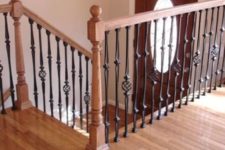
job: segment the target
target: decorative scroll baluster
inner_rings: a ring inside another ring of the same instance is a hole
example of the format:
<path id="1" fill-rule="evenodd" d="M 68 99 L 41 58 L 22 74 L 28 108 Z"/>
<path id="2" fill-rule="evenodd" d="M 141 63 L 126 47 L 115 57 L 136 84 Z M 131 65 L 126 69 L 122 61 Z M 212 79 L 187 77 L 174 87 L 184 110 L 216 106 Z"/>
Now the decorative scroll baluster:
<path id="1" fill-rule="evenodd" d="M 215 32 L 214 43 L 212 49 L 210 50 L 212 62 L 211 65 L 211 77 L 210 84 L 209 93 L 211 93 L 212 88 L 212 84 L 214 77 L 214 69 L 215 65 L 214 64 L 217 59 L 219 52 L 219 48 L 217 43 L 218 37 L 218 31 L 219 15 L 220 13 L 219 8 L 221 7 L 217 7 L 217 14 L 215 18 L 216 20 L 215 28 Z"/>
<path id="2" fill-rule="evenodd" d="M 174 28 L 173 30 L 174 20 L 174 16 L 171 16 L 171 24 L 169 41 L 168 48 L 169 48 L 168 51 L 169 49 L 168 62 L 168 71 L 167 86 L 167 91 L 166 89 L 167 93 L 167 96 L 165 101 L 166 103 L 166 110 L 164 115 L 167 116 L 168 114 L 168 110 L 169 100 L 171 97 L 170 92 L 170 88 L 171 72 L 171 63 L 172 57 L 171 59 L 172 55 L 171 57 L 172 53 L 172 49 L 173 45 L 172 46 L 173 42 L 173 32 Z"/>
<path id="3" fill-rule="evenodd" d="M 3 83 L 2 79 L 3 67 L 1 63 L 1 60 L 0 62 L 0 96 L 2 109 L 1 113 L 4 114 L 6 114 L 5 106 L 4 102 L 3 91 Z"/>
<path id="4" fill-rule="evenodd" d="M 68 111 L 69 107 L 69 96 L 70 88 L 68 78 L 68 55 L 67 48 L 68 44 L 65 42 L 63 42 L 63 43 L 65 50 L 65 80 L 63 88 L 65 95 L 66 111 L 66 121 L 68 126 L 69 120 L 69 109 Z"/>
<path id="5" fill-rule="evenodd" d="M 164 81 L 163 76 L 164 61 L 165 49 L 165 33 L 166 35 L 165 31 L 166 21 L 167 18 L 163 18 L 163 27 L 162 36 L 162 40 L 161 55 L 161 70 L 160 85 L 160 89 L 159 104 L 158 116 L 157 119 L 160 120 L 161 118 L 161 114 L 162 102 L 164 101 L 163 94 L 163 79 Z"/>
<path id="6" fill-rule="evenodd" d="M 157 31 L 158 24 L 158 20 L 154 20 L 155 27 L 154 28 L 154 53 L 153 62 L 153 66 L 152 70 L 150 74 L 150 78 L 152 83 L 152 91 L 151 96 L 152 94 L 151 101 L 151 109 L 150 124 L 153 124 L 154 116 L 155 99 L 155 87 L 158 82 L 159 82 L 158 73 L 156 68 L 156 64 L 157 54 L 156 55 L 157 47 L 157 38 L 158 32 L 157 34 L 158 29 Z M 138 57 L 139 55 L 136 54 L 139 54 L 140 53 L 135 54 L 137 55 Z M 137 51 L 138 52 L 138 48 Z"/>
<path id="7" fill-rule="evenodd" d="M 182 19 L 183 15 L 181 14 L 179 18 L 179 26 L 177 40 L 176 52 L 175 57 L 175 65 L 173 67 L 174 72 L 175 70 L 175 75 L 174 88 L 174 92 L 173 105 L 171 111 L 172 112 L 176 111 L 175 110 L 175 105 L 177 94 L 177 83 L 178 77 L 180 74 L 181 70 L 181 66 L 179 58 L 179 51 L 180 43 L 181 35 Z"/>
<path id="8" fill-rule="evenodd" d="M 129 68 L 129 32 L 130 27 L 126 27 L 126 61 L 125 59 L 126 64 L 125 69 L 125 73 L 124 80 L 122 84 L 122 89 L 124 90 L 125 102 L 125 130 L 123 136 L 126 137 L 128 136 L 128 115 L 129 101 L 130 91 L 132 88 L 132 84 L 130 80 L 131 78 L 130 79 Z"/>
<path id="9" fill-rule="evenodd" d="M 109 143 L 109 125 L 110 127 L 109 118 L 109 112 L 108 93 L 109 77 L 109 59 L 108 42 L 108 38 L 109 32 L 107 32 L 109 31 L 105 32 L 105 44 L 104 61 L 104 66 L 103 64 L 104 71 L 105 87 L 105 113 L 104 111 L 105 115 L 104 119 L 105 129 L 105 142 L 108 143 Z"/>
<path id="10" fill-rule="evenodd" d="M 183 54 L 182 66 L 181 71 L 181 76 L 180 91 L 180 99 L 178 108 L 181 108 L 182 106 L 183 92 L 185 91 L 184 84 L 184 74 L 186 63 L 186 57 L 187 45 L 189 41 L 188 40 L 188 34 L 189 18 L 190 14 L 189 12 L 186 16 L 185 31 L 184 39 Z"/>
<path id="11" fill-rule="evenodd" d="M 46 100 L 45 91 L 46 93 L 45 86 L 45 82 L 46 72 L 44 66 L 43 56 L 42 43 L 42 33 L 41 35 L 42 26 L 40 26 L 39 24 L 37 25 L 39 37 L 39 41 L 40 57 L 40 65 L 39 69 L 40 67 L 39 75 L 40 79 L 42 84 L 41 83 L 42 87 L 42 92 L 43 98 L 42 96 L 43 102 L 43 111 L 46 112 Z"/>
<path id="12" fill-rule="evenodd" d="M 223 70 L 219 70 L 220 57 L 221 55 L 222 47 L 223 43 L 222 45 L 224 37 L 224 35 L 225 27 L 224 29 L 225 17 L 225 6 L 223 6 L 223 13 L 221 25 L 220 32 L 220 43 L 219 52 L 219 56 L 218 60 L 215 75 L 216 73 L 215 82 L 214 89 L 216 90 L 217 85 L 217 81 L 216 80 L 218 76 L 222 71 Z M 221 87 L 222 87 L 220 84 L 218 85 Z"/>
<path id="13" fill-rule="evenodd" d="M 89 58 L 87 57 L 85 57 L 86 65 L 86 90 L 85 94 L 84 99 L 86 106 L 86 131 L 89 132 L 89 108 L 90 100 L 89 85 Z"/>
<path id="14" fill-rule="evenodd" d="M 135 88 L 134 94 L 133 109 L 133 127 L 132 132 L 136 132 L 136 127 L 137 115 L 138 111 L 139 111 L 137 107 L 138 97 L 138 89 L 139 81 L 138 83 L 139 72 L 138 74 L 139 70 L 138 68 L 139 62 L 139 60 L 141 56 L 140 57 L 139 48 L 140 30 L 140 26 L 142 25 L 139 24 L 137 25 L 135 25 L 135 29 L 136 35 L 135 34 L 136 39 L 136 43 L 135 58 L 135 86 L 134 90 Z"/>
<path id="15" fill-rule="evenodd" d="M 198 96 L 200 99 L 201 93 L 201 84 L 205 81 L 203 77 L 202 77 L 204 65 L 204 61 L 205 51 L 206 46 L 207 42 L 206 44 L 206 39 L 208 35 L 207 33 L 208 25 L 208 9 L 206 9 L 205 23 L 204 28 L 203 40 L 203 44 L 202 59 L 201 57 L 202 61 L 200 74 L 199 87 L 199 92 Z M 204 95 L 205 95 L 204 91 L 203 94 Z"/>
<path id="16" fill-rule="evenodd" d="M 8 22 L 8 18 L 7 20 L 8 13 L 4 13 L 3 16 L 4 14 L 5 26 L 5 39 L 6 49 L 8 60 L 9 71 L 10 85 L 10 91 L 12 103 L 12 110 L 16 110 L 15 99 L 15 95 L 14 84 L 12 72 L 11 57 L 10 41 L 9 33 Z"/>
<path id="17" fill-rule="evenodd" d="M 53 101 L 54 103 L 53 98 L 53 94 L 52 79 L 52 55 L 51 48 L 50 37 L 51 33 L 47 30 L 46 31 L 48 43 L 48 54 L 47 58 L 48 58 L 49 74 L 49 85 L 50 83 L 49 94 L 50 94 L 49 97 L 50 107 L 51 113 L 51 117 L 55 117 L 54 116 L 53 108 L 54 109 Z"/>
<path id="18" fill-rule="evenodd" d="M 208 59 L 207 57 L 208 62 L 207 60 L 206 71 L 205 82 L 204 89 L 204 93 L 206 93 L 208 82 L 208 81 L 210 78 L 208 74 L 209 74 L 209 70 L 210 60 L 211 53 L 210 51 L 212 43 L 213 31 L 213 25 L 215 13 L 215 8 L 212 8 L 211 22 L 210 25 L 209 40 L 209 44 Z"/>
<path id="19" fill-rule="evenodd" d="M 119 35 L 120 29 L 115 29 L 116 35 L 116 42 L 115 59 L 114 63 L 115 65 L 115 135 L 114 142 L 118 142 L 119 140 L 119 129 L 120 125 L 119 108 L 119 79 L 120 63 L 120 52 L 119 45 L 120 47 L 119 40 Z"/>
<path id="20" fill-rule="evenodd" d="M 62 120 L 62 102 L 61 87 L 61 64 L 60 49 L 60 45 L 59 41 L 60 43 L 60 38 L 58 37 L 56 37 L 57 47 L 57 59 L 56 63 L 57 65 L 58 81 L 58 100 L 59 114 L 59 118 L 61 122 Z"/>
<path id="21" fill-rule="evenodd" d="M 80 92 L 80 128 L 83 129 L 83 105 L 82 92 L 83 94 L 82 90 L 83 88 L 82 87 L 83 83 L 83 79 L 82 64 L 82 53 L 78 52 L 79 60 L 79 78 Z"/>
<path id="22" fill-rule="evenodd" d="M 75 126 L 76 120 L 75 116 L 76 118 L 75 114 L 76 110 L 75 112 L 75 78 L 76 74 L 75 65 L 75 53 L 74 55 L 75 50 L 72 46 L 71 48 L 72 56 L 72 72 L 71 70 L 72 74 L 72 107 L 73 121 L 72 127 L 74 128 Z"/>
<path id="23" fill-rule="evenodd" d="M 142 108 L 142 121 L 141 128 L 144 128 L 145 126 L 145 116 L 147 107 L 146 102 L 146 92 L 147 88 L 146 90 L 147 82 L 147 63 L 149 55 L 149 49 L 148 45 L 149 43 L 148 39 L 149 41 L 150 31 L 150 22 L 148 22 L 147 24 L 146 22 L 145 36 L 145 40 L 144 55 L 144 84 L 143 93 Z"/>
<path id="24" fill-rule="evenodd" d="M 200 46 L 201 41 L 200 43 L 201 37 L 200 39 L 201 35 L 201 30 L 200 32 L 201 26 L 202 14 L 202 10 L 200 10 L 199 13 L 199 19 L 198 28 L 198 32 L 197 47 L 197 51 L 196 51 L 194 56 L 193 59 L 193 63 L 195 67 L 194 70 L 194 81 L 193 90 L 192 103 L 195 99 L 195 95 L 196 83 L 197 78 L 196 80 L 197 76 L 196 78 L 197 75 L 198 67 L 201 62 L 200 53 L 201 55 Z"/>
<path id="25" fill-rule="evenodd" d="M 33 70 L 33 78 L 34 86 L 33 84 L 34 92 L 34 93 L 35 107 L 38 108 L 38 90 L 37 86 L 36 71 L 36 66 L 35 51 L 35 43 L 33 29 L 33 25 L 34 21 L 33 20 L 29 18 L 30 29 L 31 35 L 31 42 L 30 40 L 31 44 L 31 48 L 30 46 L 32 56 Z"/>

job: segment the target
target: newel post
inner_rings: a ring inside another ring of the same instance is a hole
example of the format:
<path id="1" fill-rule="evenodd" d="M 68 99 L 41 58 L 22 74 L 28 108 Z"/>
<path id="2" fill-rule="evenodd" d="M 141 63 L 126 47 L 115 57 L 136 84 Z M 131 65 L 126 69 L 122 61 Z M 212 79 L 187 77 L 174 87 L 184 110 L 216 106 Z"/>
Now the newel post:
<path id="1" fill-rule="evenodd" d="M 89 150 L 108 150 L 109 148 L 107 144 L 105 144 L 105 128 L 103 123 L 102 110 L 102 97 L 101 76 L 101 61 L 100 63 L 101 58 L 100 54 L 102 50 L 102 43 L 104 39 L 104 28 L 103 23 L 100 18 L 101 12 L 102 14 L 102 9 L 98 6 L 92 6 L 90 10 L 92 17 L 88 22 L 88 38 L 91 42 L 93 46 L 92 49 L 93 54 L 92 57 L 92 87 L 91 114 L 91 118 L 90 133 L 89 142 L 86 149 Z"/>
<path id="2" fill-rule="evenodd" d="M 26 109 L 32 106 L 30 99 L 29 101 L 28 91 L 28 87 L 25 78 L 25 72 L 24 57 L 22 44 L 22 40 L 20 23 L 20 19 L 23 14 L 23 7 L 21 2 L 19 1 L 21 0 L 13 0 L 11 1 L 12 7 L 11 15 L 14 21 L 15 42 L 15 47 L 16 61 L 17 79 L 16 89 L 17 91 L 17 98 L 16 105 L 18 109 Z"/>

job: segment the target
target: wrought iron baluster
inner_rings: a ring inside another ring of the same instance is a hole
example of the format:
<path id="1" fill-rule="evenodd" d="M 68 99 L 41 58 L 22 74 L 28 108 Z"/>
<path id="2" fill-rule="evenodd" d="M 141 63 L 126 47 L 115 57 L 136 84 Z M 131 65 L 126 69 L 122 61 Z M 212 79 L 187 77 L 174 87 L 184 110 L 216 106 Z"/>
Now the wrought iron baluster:
<path id="1" fill-rule="evenodd" d="M 166 35 L 165 31 L 166 21 L 167 18 L 163 18 L 163 26 L 162 37 L 162 41 L 161 45 L 162 43 L 161 50 L 161 70 L 160 85 L 160 89 L 159 104 L 158 116 L 157 119 L 159 120 L 161 119 L 161 115 L 162 103 L 164 101 L 163 94 L 163 80 L 164 80 L 163 78 L 164 74 L 163 76 L 164 72 L 163 74 L 164 68 L 163 70 L 164 66 L 164 62 L 165 48 L 165 33 Z"/>
<path id="2" fill-rule="evenodd" d="M 189 19 L 190 13 L 189 13 L 187 14 L 186 15 L 185 31 L 184 39 L 183 54 L 183 58 L 182 62 L 181 75 L 180 91 L 180 99 L 178 108 L 181 108 L 182 106 L 183 92 L 185 91 L 184 82 L 184 75 L 186 64 L 186 57 L 187 45 L 189 41 L 188 40 L 188 35 Z"/>
<path id="3" fill-rule="evenodd" d="M 136 35 L 135 34 L 136 42 L 135 58 L 135 83 L 134 94 L 133 109 L 133 127 L 132 132 L 136 132 L 136 127 L 137 115 L 138 111 L 139 111 L 137 107 L 138 97 L 138 86 L 139 82 L 138 81 L 139 75 L 138 71 L 139 73 L 138 65 L 139 67 L 139 60 L 141 56 L 140 57 L 139 48 L 140 30 L 140 26 L 142 25 L 139 24 L 137 25 L 135 25 L 135 29 Z"/>
<path id="4" fill-rule="evenodd" d="M 83 85 L 83 78 L 82 63 L 82 53 L 78 52 L 79 60 L 79 78 L 80 92 L 80 128 L 83 129 L 83 102 L 82 95 L 83 91 L 82 93 Z"/>
<path id="5" fill-rule="evenodd" d="M 124 90 L 125 102 L 125 130 L 123 136 L 126 137 L 128 136 L 128 113 L 129 103 L 130 91 L 132 88 L 132 84 L 130 80 L 131 78 L 130 79 L 129 66 L 129 32 L 130 27 L 126 27 L 126 61 L 125 59 L 126 64 L 125 69 L 125 73 L 124 80 L 122 84 L 122 89 Z"/>
<path id="6" fill-rule="evenodd" d="M 225 70 L 224 71 L 225 59 L 225 52 L 223 55 L 222 67 L 220 71 L 221 73 L 220 79 L 220 83 L 219 86 L 222 87 L 223 77 Z M 223 22 L 221 30 L 221 32 L 224 32 L 221 34 L 224 34 L 225 28 L 224 26 L 225 22 L 225 6 L 223 6 L 224 9 L 223 14 L 223 21 L 221 22 Z M 225 46 L 224 48 L 224 53 L 225 51 Z M 223 36 L 224 38 L 224 35 Z"/>
<path id="7" fill-rule="evenodd" d="M 194 12 L 194 18 L 192 26 L 192 32 L 191 43 L 190 56 L 189 67 L 188 80 L 188 84 L 187 95 L 185 105 L 188 105 L 189 99 L 190 93 L 191 95 L 192 80 L 193 64 L 193 60 L 194 48 L 196 40 L 195 33 L 196 35 L 196 28 L 197 16 L 197 12 Z"/>
<path id="8" fill-rule="evenodd" d="M 72 57 L 72 72 L 71 70 L 72 74 L 72 107 L 73 121 L 72 127 L 74 128 L 76 124 L 74 123 L 76 123 L 76 119 L 75 116 L 76 118 L 75 114 L 76 110 L 75 109 L 75 93 L 76 95 L 75 91 L 76 93 L 75 88 L 75 79 L 76 75 L 75 64 L 75 53 L 74 55 L 75 51 L 75 48 L 71 47 Z"/>
<path id="9" fill-rule="evenodd" d="M 175 110 L 175 104 L 177 96 L 177 81 L 181 71 L 181 66 L 179 56 L 179 52 L 180 44 L 181 34 L 182 22 L 183 14 L 181 14 L 179 18 L 179 26 L 177 40 L 176 52 L 175 57 L 175 65 L 173 67 L 174 72 L 175 70 L 174 74 L 175 72 L 174 88 L 173 106 L 172 107 L 171 112 L 174 112 Z"/>
<path id="10" fill-rule="evenodd" d="M 62 120 L 62 102 L 61 87 L 61 64 L 60 49 L 60 38 L 58 37 L 56 37 L 57 47 L 57 59 L 56 63 L 57 65 L 58 81 L 58 100 L 59 114 L 59 118 L 61 122 Z"/>
<path id="11" fill-rule="evenodd" d="M 202 77 L 204 65 L 204 58 L 206 45 L 207 43 L 206 44 L 206 39 L 208 35 L 207 33 L 208 25 L 208 9 L 204 10 L 206 11 L 205 20 L 204 30 L 203 39 L 203 45 L 202 56 L 201 61 L 202 59 L 201 68 L 200 74 L 199 87 L 199 92 L 198 96 L 200 99 L 201 91 L 201 84 L 205 81 L 203 77 Z M 204 95 L 205 95 L 204 91 L 203 94 Z"/>
<path id="12" fill-rule="evenodd" d="M 50 83 L 49 92 L 50 95 L 49 96 L 50 107 L 51 113 L 51 117 L 54 117 L 54 113 L 53 111 L 54 107 L 53 94 L 52 79 L 52 57 L 51 46 L 50 37 L 51 33 L 47 30 L 46 31 L 48 43 L 48 54 L 47 58 L 48 58 L 49 74 L 49 85 Z"/>
<path id="13" fill-rule="evenodd" d="M 86 106 L 86 131 L 89 132 L 89 106 L 90 100 L 89 85 L 89 58 L 87 57 L 85 57 L 86 65 L 86 90 L 85 94 L 84 99 Z"/>
<path id="14" fill-rule="evenodd" d="M 1 112 L 2 114 L 6 114 L 5 106 L 4 102 L 3 89 L 3 83 L 2 79 L 3 67 L 1 63 L 1 60 L 0 62 L 0 96 L 2 109 Z"/>
<path id="15" fill-rule="evenodd" d="M 9 73 L 10 87 L 10 91 L 12 103 L 12 110 L 16 110 L 15 99 L 15 93 L 14 84 L 12 72 L 11 57 L 10 39 L 9 35 L 8 20 L 7 18 L 8 14 L 9 13 L 3 13 L 4 17 L 5 25 L 5 38 L 6 50 L 8 59 Z"/>
<path id="16" fill-rule="evenodd" d="M 40 65 L 39 69 L 40 67 L 39 75 L 41 82 L 42 91 L 43 107 L 43 111 L 46 112 L 46 100 L 45 91 L 46 93 L 45 86 L 45 81 L 46 73 L 44 65 L 43 55 L 42 44 L 42 33 L 41 35 L 42 26 L 38 24 L 37 25 L 39 38 L 39 42 L 40 56 Z"/>
<path id="17" fill-rule="evenodd" d="M 30 35 L 31 42 L 30 40 L 31 48 L 30 46 L 32 56 L 33 72 L 33 85 L 34 93 L 35 107 L 38 108 L 38 89 L 37 85 L 36 72 L 36 66 L 35 51 L 35 43 L 34 36 L 33 25 L 34 21 L 33 20 L 29 18 L 30 30 L 31 34 Z"/>
<path id="18" fill-rule="evenodd" d="M 169 52 L 168 59 L 168 72 L 167 85 L 166 94 L 167 92 L 166 101 L 165 99 L 166 105 L 166 110 L 164 115 L 167 116 L 168 114 L 168 110 L 169 100 L 171 97 L 170 92 L 170 88 L 171 72 L 171 65 L 172 57 L 171 59 L 173 44 L 173 34 L 174 28 L 173 30 L 174 25 L 173 27 L 174 23 L 174 18 L 176 17 L 172 16 L 171 17 L 171 21 L 170 34 L 168 48 Z"/>
<path id="19" fill-rule="evenodd" d="M 116 35 L 116 42 L 115 59 L 114 63 L 115 65 L 115 120 L 114 118 L 115 122 L 115 133 L 114 142 L 118 142 L 119 140 L 119 130 L 120 124 L 119 107 L 119 79 L 120 63 L 120 50 L 119 35 L 120 29 L 115 29 Z"/>
<path id="20" fill-rule="evenodd" d="M 108 143 L 109 143 L 109 129 L 110 125 L 109 120 L 109 110 L 108 93 L 109 77 L 109 58 L 108 41 L 109 31 L 106 31 L 105 34 L 105 44 L 104 61 L 104 66 L 103 64 L 104 71 L 105 87 L 105 113 L 104 111 L 105 115 L 104 119 L 105 129 L 105 142 Z"/>

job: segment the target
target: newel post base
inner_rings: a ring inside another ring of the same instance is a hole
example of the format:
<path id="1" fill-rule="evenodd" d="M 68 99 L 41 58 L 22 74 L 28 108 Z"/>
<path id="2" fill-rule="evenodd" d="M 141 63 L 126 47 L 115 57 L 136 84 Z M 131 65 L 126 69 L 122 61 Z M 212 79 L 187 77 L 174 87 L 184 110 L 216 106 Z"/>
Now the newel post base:
<path id="1" fill-rule="evenodd" d="M 102 9 L 98 6 L 92 6 L 90 10 L 92 17 L 88 22 L 88 39 L 91 41 L 92 45 L 92 90 L 91 111 L 91 121 L 89 133 L 90 133 L 89 142 L 87 145 L 86 150 L 108 150 L 109 148 L 108 144 L 105 143 L 105 127 L 103 123 L 102 110 L 102 94 L 101 73 L 101 59 L 102 43 L 104 39 L 104 27 L 103 23 L 100 18 L 101 12 L 102 14 Z"/>

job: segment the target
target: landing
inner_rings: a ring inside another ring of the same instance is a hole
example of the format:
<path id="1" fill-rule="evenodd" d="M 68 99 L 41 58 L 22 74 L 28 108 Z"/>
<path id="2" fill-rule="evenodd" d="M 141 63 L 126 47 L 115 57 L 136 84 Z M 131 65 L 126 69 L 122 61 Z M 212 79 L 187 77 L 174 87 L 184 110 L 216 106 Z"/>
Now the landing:
<path id="1" fill-rule="evenodd" d="M 197 100 L 193 103 L 190 102 L 188 106 L 185 106 L 181 109 L 177 109 L 175 113 L 170 113 L 168 117 L 163 117 L 161 121 L 155 121 L 153 125 L 147 125 L 145 129 L 139 129 L 136 134 L 130 133 L 128 138 L 121 138 L 119 143 L 111 143 L 110 145 L 111 149 L 116 150 L 224 150 L 225 148 L 225 88 L 221 89 L 218 89 L 218 91 L 213 91 L 213 94 L 209 94 L 206 96 L 202 96 L 200 100 Z M 120 129 L 120 133 L 124 132 Z M 140 120 L 139 125 L 140 127 Z"/>
<path id="2" fill-rule="evenodd" d="M 80 150 L 85 149 L 85 146 L 88 142 L 88 138 L 84 136 L 56 120 L 35 109 L 36 108 L 32 108 L 24 111 L 13 112 L 9 110 L 7 115 L 0 115 L 0 150 Z"/>

